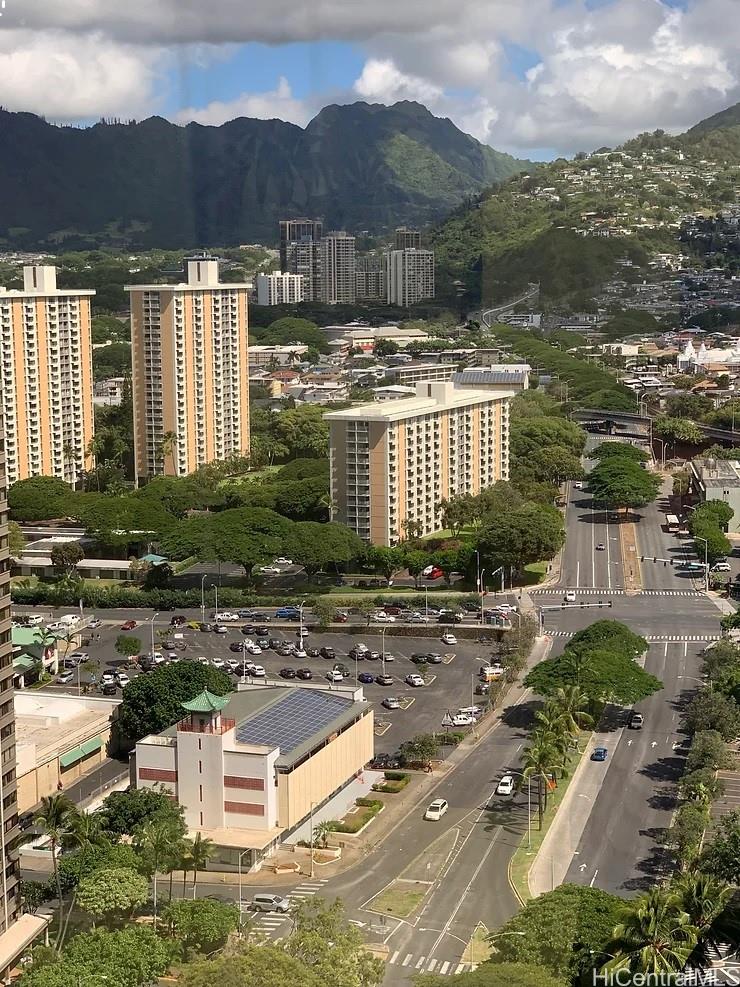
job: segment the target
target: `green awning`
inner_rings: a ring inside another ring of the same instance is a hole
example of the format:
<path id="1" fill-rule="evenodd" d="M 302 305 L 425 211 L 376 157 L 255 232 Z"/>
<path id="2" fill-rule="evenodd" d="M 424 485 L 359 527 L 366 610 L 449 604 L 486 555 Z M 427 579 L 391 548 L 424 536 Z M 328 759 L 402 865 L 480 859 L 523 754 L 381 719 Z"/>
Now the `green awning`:
<path id="1" fill-rule="evenodd" d="M 26 654 L 13 658 L 13 668 L 14 672 L 22 673 L 32 668 L 38 663 L 38 660 Z"/>
<path id="2" fill-rule="evenodd" d="M 80 745 L 66 752 L 60 756 L 60 766 L 64 768 L 69 767 L 102 748 L 102 740 L 98 737 L 86 741 Z"/>

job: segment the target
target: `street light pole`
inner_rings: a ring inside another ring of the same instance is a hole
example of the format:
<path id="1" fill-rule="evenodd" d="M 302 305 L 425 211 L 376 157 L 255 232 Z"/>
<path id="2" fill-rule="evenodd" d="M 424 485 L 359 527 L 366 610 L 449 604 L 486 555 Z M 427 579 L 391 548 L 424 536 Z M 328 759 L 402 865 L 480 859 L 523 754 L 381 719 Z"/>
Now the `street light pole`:
<path id="1" fill-rule="evenodd" d="M 385 647 L 384 642 L 386 630 L 384 626 L 381 630 L 381 650 L 382 674 L 385 675 Z"/>
<path id="2" fill-rule="evenodd" d="M 214 583 L 214 587 L 213 585 L 215 596 L 215 612 L 217 615 L 219 611 L 218 606 L 218 588 L 217 584 Z"/>
<path id="3" fill-rule="evenodd" d="M 250 849 L 245 849 L 239 853 L 238 860 L 238 878 L 239 900 L 239 933 L 241 937 L 243 907 L 242 896 L 242 860 L 245 854 L 249 853 Z"/>
<path id="4" fill-rule="evenodd" d="M 708 556 L 708 539 L 698 536 L 694 536 L 695 540 L 704 542 L 704 586 L 705 592 L 708 592 L 709 587 Z"/>
<path id="5" fill-rule="evenodd" d="M 202 575 L 201 584 L 201 622 L 205 624 L 205 600 L 204 587 L 205 581 L 207 577 L 207 573 Z"/>
<path id="6" fill-rule="evenodd" d="M 302 648 L 304 635 L 303 632 L 303 612 L 306 601 L 305 597 L 301 602 L 299 608 L 299 631 L 300 645 Z"/>
<path id="7" fill-rule="evenodd" d="M 151 633 L 150 642 L 151 642 L 150 649 L 150 654 L 153 656 L 155 652 L 154 643 L 154 622 L 156 618 L 159 614 L 155 612 L 152 617 L 150 621 L 150 629 Z"/>

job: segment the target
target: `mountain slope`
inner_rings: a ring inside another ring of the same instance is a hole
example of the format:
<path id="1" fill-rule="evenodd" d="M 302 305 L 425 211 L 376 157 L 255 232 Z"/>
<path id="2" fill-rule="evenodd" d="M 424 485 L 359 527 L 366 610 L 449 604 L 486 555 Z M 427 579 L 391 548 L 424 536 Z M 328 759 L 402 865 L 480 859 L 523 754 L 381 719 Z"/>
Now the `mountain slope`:
<path id="1" fill-rule="evenodd" d="M 712 131 L 733 127 L 740 126 L 740 102 L 729 107 L 701 121 L 688 130 L 685 136 L 689 138 L 694 138 L 702 136 Z"/>
<path id="2" fill-rule="evenodd" d="M 324 108 L 305 129 L 277 120 L 236 119 L 218 127 L 176 126 L 159 117 L 131 124 L 100 124 L 84 129 L 54 126 L 30 114 L 0 112 L 0 238 L 15 246 L 63 244 L 67 248 L 100 244 L 176 247 L 276 240 L 278 219 L 294 214 L 324 216 L 326 227 L 379 232 L 401 224 L 421 225 L 436 220 L 467 197 L 513 174 L 527 164 L 485 146 L 417 103 L 403 102 L 390 107 L 362 103 Z"/>

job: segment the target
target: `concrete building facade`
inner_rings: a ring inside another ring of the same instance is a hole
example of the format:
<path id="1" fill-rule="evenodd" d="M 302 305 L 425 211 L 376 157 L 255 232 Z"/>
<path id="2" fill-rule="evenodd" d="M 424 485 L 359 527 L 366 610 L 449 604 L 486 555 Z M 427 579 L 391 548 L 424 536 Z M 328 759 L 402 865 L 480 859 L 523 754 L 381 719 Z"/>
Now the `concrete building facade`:
<path id="1" fill-rule="evenodd" d="M 290 244 L 300 241 L 318 242 L 323 234 L 323 221 L 318 219 L 310 219 L 305 217 L 279 221 L 280 235 L 280 264 L 282 272 L 289 272 L 288 260 Z"/>
<path id="2" fill-rule="evenodd" d="M 729 532 L 740 533 L 740 462 L 736 460 L 719 460 L 712 458 L 692 460 L 690 464 L 691 473 L 690 480 L 692 493 L 702 502 L 718 500 L 728 504 L 735 513 L 728 526 Z"/>
<path id="3" fill-rule="evenodd" d="M 399 227 L 395 229 L 395 250 L 416 249 L 421 249 L 421 235 L 420 231 L 403 227 Z"/>
<path id="4" fill-rule="evenodd" d="M 304 301 L 303 275 L 299 274 L 273 272 L 268 274 L 258 274 L 255 279 L 256 285 L 256 301 L 259 306 L 272 306 L 299 303 Z"/>
<path id="5" fill-rule="evenodd" d="M 91 290 L 59 290 L 56 284 L 56 268 L 49 266 L 27 266 L 23 268 L 24 290 L 0 288 L 0 341 L 2 352 L 0 367 L 0 388 L 5 426 L 6 477 L 8 484 L 34 475 L 53 475 L 74 484 L 81 473 L 92 465 L 86 451 L 94 432 L 90 299 L 96 293 Z"/>
<path id="6" fill-rule="evenodd" d="M 326 414 L 330 430 L 330 477 L 333 520 L 346 524 L 368 543 L 393 546 L 406 537 L 411 524 L 420 536 L 441 529 L 440 501 L 458 494 L 475 494 L 498 481 L 509 479 L 509 402 L 514 392 L 486 392 L 456 389 L 450 382 L 417 382 L 416 397 L 365 404 Z"/>
<path id="7" fill-rule="evenodd" d="M 206 463 L 249 451 L 248 285 L 219 283 L 217 261 L 209 258 L 187 259 L 186 281 L 177 285 L 129 285 L 131 314 L 135 460 L 136 481 L 160 474 L 184 476 Z"/>
<path id="8" fill-rule="evenodd" d="M 390 251 L 387 255 L 386 277 L 387 299 L 388 304 L 407 308 L 425 299 L 433 299 L 435 292 L 434 258 L 433 251 L 410 248 Z"/>
<path id="9" fill-rule="evenodd" d="M 289 243 L 286 247 L 287 253 L 286 263 L 288 272 L 294 275 L 302 277 L 303 301 L 321 301 L 322 291 L 322 250 L 320 241 L 307 238 L 298 241 Z"/>
<path id="10" fill-rule="evenodd" d="M 356 273 L 355 238 L 343 231 L 336 231 L 328 234 L 321 240 L 321 301 L 327 304 L 354 304 L 356 300 Z"/>
<path id="11" fill-rule="evenodd" d="M 361 257 L 356 259 L 356 294 L 358 299 L 379 301 L 385 302 L 387 293 L 386 288 L 386 264 L 385 257 L 381 255 L 369 255 Z"/>
<path id="12" fill-rule="evenodd" d="M 212 840 L 221 850 L 221 858 L 229 861 L 229 850 L 249 850 L 245 868 L 254 870 L 275 850 L 282 838 L 355 777 L 373 755 L 373 714 L 359 689 L 272 685 L 244 689 L 225 698 L 205 692 L 183 706 L 183 720 L 160 734 L 146 737 L 137 743 L 135 757 L 135 787 L 163 786 L 182 805 L 189 830 Z"/>

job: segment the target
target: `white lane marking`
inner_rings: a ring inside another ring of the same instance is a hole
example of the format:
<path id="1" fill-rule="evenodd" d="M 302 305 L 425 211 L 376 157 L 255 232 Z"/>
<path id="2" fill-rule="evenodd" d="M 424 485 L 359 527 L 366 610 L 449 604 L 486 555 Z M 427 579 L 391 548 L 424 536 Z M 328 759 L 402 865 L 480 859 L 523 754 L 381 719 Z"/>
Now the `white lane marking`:
<path id="1" fill-rule="evenodd" d="M 589 887 L 593 888 L 594 884 L 595 881 L 598 874 L 598 867 L 595 871 L 593 876 L 589 884 Z"/>
<path id="2" fill-rule="evenodd" d="M 413 954 L 409 953 L 405 957 L 401 965 L 405 967 L 406 966 L 407 966 L 412 958 Z"/>
<path id="3" fill-rule="evenodd" d="M 395 964 L 397 959 L 398 959 L 400 952 L 401 951 L 396 950 L 392 955 L 389 961 L 391 965 L 392 964 Z"/>
<path id="4" fill-rule="evenodd" d="M 450 966 L 450 962 L 449 961 L 445 961 L 442 965 L 439 970 L 439 974 L 444 975 L 446 974 Z"/>

